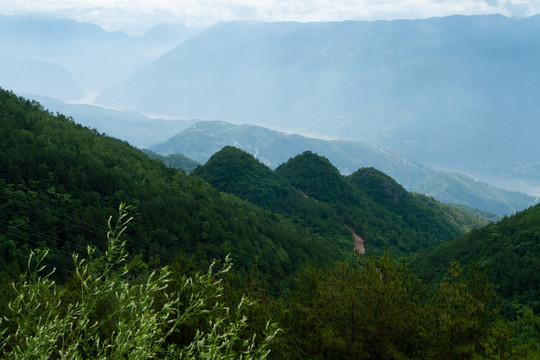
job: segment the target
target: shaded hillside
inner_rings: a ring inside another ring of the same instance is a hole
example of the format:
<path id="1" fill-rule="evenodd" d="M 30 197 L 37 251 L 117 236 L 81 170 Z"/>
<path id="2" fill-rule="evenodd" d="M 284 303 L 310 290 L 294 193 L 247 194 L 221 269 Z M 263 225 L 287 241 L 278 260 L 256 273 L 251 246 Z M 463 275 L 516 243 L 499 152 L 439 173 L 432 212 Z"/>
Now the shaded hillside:
<path id="1" fill-rule="evenodd" d="M 132 254 L 141 253 L 156 264 L 169 261 L 181 250 L 194 255 L 202 266 L 214 258 L 222 258 L 230 252 L 239 272 L 246 272 L 253 268 L 258 269 L 261 279 L 276 286 L 285 286 L 291 274 L 306 261 L 324 265 L 340 257 L 331 239 L 317 237 L 282 217 L 259 208 L 234 196 L 220 193 L 200 179 L 186 176 L 182 171 L 169 168 L 125 143 L 76 124 L 62 115 L 55 116 L 43 110 L 38 103 L 19 98 L 11 93 L 0 90 L 0 249 L 2 270 L 17 273 L 29 248 L 42 247 L 52 248 L 51 259 L 65 277 L 72 251 L 84 253 L 88 243 L 102 248 L 105 241 L 107 219 L 123 201 L 134 206 L 133 221 L 128 232 L 128 246 Z"/>
<path id="2" fill-rule="evenodd" d="M 315 232 L 323 234 L 333 234 L 341 239 L 339 243 L 348 244 L 350 249 L 353 245 L 353 233 L 363 238 L 365 247 L 369 253 L 380 253 L 387 247 L 392 253 L 401 254 L 418 250 L 455 236 L 470 228 L 484 223 L 480 220 L 465 213 L 452 209 L 424 196 L 411 195 L 389 177 L 373 169 L 363 169 L 348 177 L 342 176 L 334 166 L 325 158 L 307 151 L 283 164 L 273 171 L 243 151 L 230 147 L 226 147 L 211 157 L 205 165 L 194 170 L 192 175 L 200 176 L 221 190 L 235 194 L 260 206 L 296 219 L 307 225 Z M 389 201 L 376 193 L 388 191 L 390 185 L 394 192 Z M 399 192 L 399 198 L 393 198 Z M 364 176 L 368 173 L 374 176 Z"/>
<path id="3" fill-rule="evenodd" d="M 477 216 L 491 223 L 499 222 L 498 221 L 502 219 L 501 218 L 501 217 L 495 214 L 478 209 L 468 207 L 468 206 L 457 204 L 448 203 L 451 207 L 455 207 L 469 213 Z"/>
<path id="4" fill-rule="evenodd" d="M 522 210 L 537 203 L 537 198 L 523 193 L 499 189 L 491 186 L 476 179 L 461 174 L 453 173 L 439 173 L 420 186 L 414 189 L 415 191 L 432 196 L 443 202 L 462 204 L 473 208 L 482 209 L 488 209 L 492 212 L 500 216 L 513 214 L 517 211 Z"/>
<path id="5" fill-rule="evenodd" d="M 370 245 L 374 248 L 382 249 L 386 247 L 396 249 L 401 252 L 412 252 L 451 238 L 470 228 L 485 223 L 477 218 L 459 211 L 458 222 L 453 218 L 456 211 L 450 207 L 445 206 L 430 198 L 421 196 L 416 205 L 416 209 L 402 213 L 393 209 L 394 205 L 380 201 L 371 194 L 365 194 L 355 189 L 355 184 L 361 177 L 362 169 L 356 177 L 354 174 L 347 178 L 341 176 L 335 167 L 326 159 L 310 152 L 306 152 L 291 159 L 277 168 L 276 173 L 286 179 L 290 184 L 304 192 L 309 196 L 329 204 L 342 216 L 346 224 L 364 239 L 368 250 Z M 420 210 L 438 213 L 430 218 L 433 222 L 422 217 Z M 382 187 L 384 192 L 385 183 L 381 182 L 377 185 Z M 403 192 L 402 187 L 398 186 L 399 191 Z"/>
<path id="6" fill-rule="evenodd" d="M 511 310 L 509 304 L 520 303 L 532 307 L 537 314 L 540 310 L 540 204 L 511 216 L 506 217 L 499 222 L 476 230 L 420 254 L 413 263 L 414 267 L 423 278 L 435 282 L 439 281 L 442 276 L 443 269 L 454 259 L 463 265 L 470 265 L 474 258 L 481 267 L 488 269 L 491 281 L 497 286 L 499 294 L 507 300 L 507 310 Z"/>
<path id="7" fill-rule="evenodd" d="M 426 164 L 441 165 L 453 171 L 464 169 L 486 174 L 512 176 L 540 181 L 540 170 L 536 156 L 540 151 L 536 136 L 540 131 L 538 119 L 540 108 L 536 99 L 540 98 L 540 55 L 536 50 L 540 45 L 540 16 L 513 18 L 493 16 L 456 16 L 418 20 L 374 21 L 352 21 L 328 23 L 279 23 L 233 22 L 216 24 L 161 57 L 131 77 L 104 92 L 96 101 L 101 104 L 120 106 L 133 110 L 193 118 L 216 119 L 284 128 L 294 126 L 296 130 L 343 137 L 391 148 Z"/>
<path id="8" fill-rule="evenodd" d="M 346 253 L 352 254 L 353 245 L 353 237 L 340 216 L 328 205 L 310 197 L 295 188 L 269 168 L 257 160 L 251 155 L 239 149 L 232 147 L 225 147 L 210 158 L 206 164 L 195 169 L 191 175 L 200 177 L 221 191 L 234 194 L 261 207 L 294 219 L 294 221 L 308 228 L 313 232 L 334 239 Z"/>
<path id="9" fill-rule="evenodd" d="M 473 209 L 461 208 L 441 203 L 431 197 L 407 191 L 393 179 L 382 172 L 372 168 L 363 168 L 348 176 L 348 180 L 361 192 L 366 194 L 389 210 L 400 214 L 404 221 L 415 226 L 417 230 L 428 232 L 432 231 L 444 234 L 444 226 L 439 228 L 438 224 L 442 219 L 452 225 L 467 231 L 481 226 L 487 223 L 486 219 L 478 214 L 483 212 Z"/>

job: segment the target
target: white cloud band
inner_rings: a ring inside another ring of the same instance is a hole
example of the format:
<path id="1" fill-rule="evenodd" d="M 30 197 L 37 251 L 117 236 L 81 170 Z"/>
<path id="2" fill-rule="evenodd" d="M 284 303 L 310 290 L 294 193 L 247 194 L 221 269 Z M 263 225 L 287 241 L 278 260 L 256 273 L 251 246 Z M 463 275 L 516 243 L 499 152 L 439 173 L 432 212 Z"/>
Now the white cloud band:
<path id="1" fill-rule="evenodd" d="M 147 25 L 163 22 L 186 22 L 195 25 L 208 25 L 217 21 L 223 21 L 243 19 L 251 19 L 267 21 L 339 21 L 349 19 L 358 20 L 363 19 L 368 20 L 406 18 L 421 18 L 459 14 L 482 14 L 499 13 L 509 16 L 529 16 L 540 12 L 540 0 L 357 0 L 183 0 L 0 0 L 0 11 L 4 13 L 43 13 L 96 23 L 108 29 L 129 28 L 138 24 Z"/>

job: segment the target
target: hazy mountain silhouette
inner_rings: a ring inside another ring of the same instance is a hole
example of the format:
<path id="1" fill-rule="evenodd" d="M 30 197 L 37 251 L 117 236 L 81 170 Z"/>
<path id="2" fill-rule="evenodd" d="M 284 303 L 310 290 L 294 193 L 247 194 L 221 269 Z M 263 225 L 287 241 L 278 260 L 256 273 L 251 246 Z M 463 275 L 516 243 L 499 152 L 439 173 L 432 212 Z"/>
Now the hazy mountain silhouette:
<path id="1" fill-rule="evenodd" d="M 181 24 L 159 24 L 140 37 L 133 36 L 120 32 L 109 32 L 93 24 L 79 22 L 72 20 L 33 16 L 14 16 L 0 15 L 0 53 L 19 60 L 27 60 L 59 64 L 72 74 L 74 78 L 85 92 L 97 93 L 119 82 L 156 58 L 173 48 L 198 31 Z M 40 77 L 36 77 L 34 86 L 42 89 L 39 95 L 56 97 L 57 92 L 47 91 Z M 5 82 L 2 87 L 17 90 L 21 88 L 28 89 L 17 82 L 14 87 Z"/>
<path id="2" fill-rule="evenodd" d="M 540 36 L 540 17 L 514 18 L 494 16 L 457 16 L 419 20 L 323 23 L 272 23 L 242 22 L 220 23 L 183 43 L 126 80 L 103 93 L 97 102 L 152 113 L 161 113 L 189 118 L 201 118 L 305 129 L 390 147 L 420 161 L 453 169 L 471 170 L 488 174 L 508 174 L 540 180 L 540 165 L 536 158 L 540 146 L 535 137 L 540 131 L 538 99 L 540 95 Z"/>
<path id="3" fill-rule="evenodd" d="M 183 24 L 161 24 L 152 28 L 140 37 L 134 38 L 117 45 L 109 47 L 89 58 L 83 62 L 74 71 L 75 75 L 84 87 L 94 91 L 102 91 L 111 86 L 121 81 L 138 70 L 195 34 L 200 31 L 193 28 L 189 28 Z"/>
<path id="4" fill-rule="evenodd" d="M 94 24 L 82 23 L 72 20 L 42 17 L 24 16 L 12 16 L 0 15 L 0 31 L 2 35 L 0 39 L 0 50 L 14 57 L 21 59 L 37 60 L 62 64 L 70 73 L 82 62 L 94 54 L 133 38 L 133 37 L 122 32 L 108 32 Z"/>
<path id="5" fill-rule="evenodd" d="M 18 93 L 45 94 L 66 101 L 78 99 L 84 95 L 82 90 L 69 72 L 58 63 L 51 63 L 39 61 L 17 59 L 7 55 L 0 53 L 0 67 L 2 70 L 0 73 L 0 86 L 10 89 Z"/>

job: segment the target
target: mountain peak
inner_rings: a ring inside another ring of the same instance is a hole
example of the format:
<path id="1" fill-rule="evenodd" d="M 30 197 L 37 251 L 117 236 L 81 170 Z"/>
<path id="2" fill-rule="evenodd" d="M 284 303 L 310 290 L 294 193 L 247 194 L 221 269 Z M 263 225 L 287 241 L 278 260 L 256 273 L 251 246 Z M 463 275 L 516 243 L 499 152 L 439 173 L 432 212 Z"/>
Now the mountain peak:
<path id="1" fill-rule="evenodd" d="M 288 194 L 291 190 L 283 180 L 279 179 L 275 173 L 269 168 L 261 163 L 250 154 L 235 147 L 229 146 L 225 146 L 208 160 L 206 164 L 195 169 L 191 174 L 202 178 L 216 188 L 221 191 L 235 194 L 258 205 L 264 204 L 268 198 L 279 198 Z"/>
<path id="2" fill-rule="evenodd" d="M 327 201 L 335 197 L 339 197 L 343 199 L 347 198 L 351 195 L 350 187 L 345 181 L 335 166 L 333 166 L 327 158 L 314 153 L 310 151 L 305 152 L 290 159 L 285 163 L 279 166 L 274 172 L 286 179 L 293 186 L 310 196 L 318 197 L 318 200 Z"/>
<path id="3" fill-rule="evenodd" d="M 361 168 L 348 177 L 355 187 L 366 193 L 370 194 L 373 197 L 386 201 L 397 203 L 404 197 L 408 195 L 408 192 L 392 178 L 386 174 L 374 168 L 370 167 L 371 168 Z"/>

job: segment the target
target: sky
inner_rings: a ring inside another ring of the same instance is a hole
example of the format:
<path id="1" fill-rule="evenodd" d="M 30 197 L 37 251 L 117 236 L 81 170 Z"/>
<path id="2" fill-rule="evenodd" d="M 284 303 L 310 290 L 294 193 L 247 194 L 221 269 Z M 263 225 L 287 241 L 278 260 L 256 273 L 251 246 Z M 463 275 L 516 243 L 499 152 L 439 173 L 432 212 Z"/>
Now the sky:
<path id="1" fill-rule="evenodd" d="M 185 23 L 189 26 L 204 27 L 219 21 L 242 20 L 278 21 L 325 21 L 413 19 L 454 15 L 501 14 L 511 17 L 521 17 L 534 15 L 540 13 L 540 0 L 0 0 L 0 13 L 16 15 L 46 15 L 94 23 L 108 30 L 121 30 L 133 34 L 141 34 L 152 26 L 159 23 Z"/>

